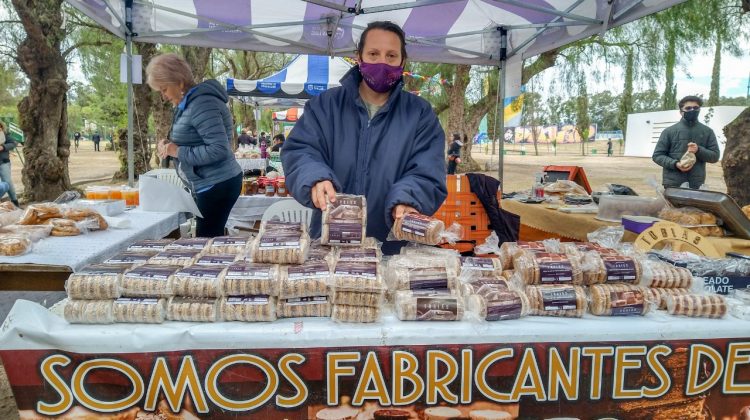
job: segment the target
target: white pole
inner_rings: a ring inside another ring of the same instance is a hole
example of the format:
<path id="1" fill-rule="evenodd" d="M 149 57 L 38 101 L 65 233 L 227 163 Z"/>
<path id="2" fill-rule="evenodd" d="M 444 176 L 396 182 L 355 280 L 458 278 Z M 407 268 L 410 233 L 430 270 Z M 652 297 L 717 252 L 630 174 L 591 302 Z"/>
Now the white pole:
<path id="1" fill-rule="evenodd" d="M 132 63 L 132 36 L 129 32 L 126 36 L 127 76 L 127 116 L 128 120 L 127 137 L 127 151 L 128 173 L 128 185 L 133 188 L 134 184 L 134 152 L 133 129 L 133 86 Z"/>
<path id="2" fill-rule="evenodd" d="M 504 117 L 505 81 L 507 69 L 506 57 L 507 47 L 507 30 L 504 28 L 500 28 L 501 35 L 500 58 L 499 87 L 498 91 L 500 104 L 499 126 L 500 142 L 499 152 L 498 179 L 503 187 L 504 159 L 504 138 L 505 124 Z"/>

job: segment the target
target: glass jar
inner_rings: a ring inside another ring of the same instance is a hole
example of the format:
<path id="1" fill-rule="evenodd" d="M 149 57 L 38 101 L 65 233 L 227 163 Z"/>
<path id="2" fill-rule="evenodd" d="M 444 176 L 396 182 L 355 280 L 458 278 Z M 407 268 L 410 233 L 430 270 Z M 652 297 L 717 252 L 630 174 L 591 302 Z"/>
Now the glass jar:
<path id="1" fill-rule="evenodd" d="M 281 179 L 277 181 L 277 195 L 280 197 L 286 197 L 288 196 L 288 192 L 286 188 L 285 181 L 284 179 Z"/>

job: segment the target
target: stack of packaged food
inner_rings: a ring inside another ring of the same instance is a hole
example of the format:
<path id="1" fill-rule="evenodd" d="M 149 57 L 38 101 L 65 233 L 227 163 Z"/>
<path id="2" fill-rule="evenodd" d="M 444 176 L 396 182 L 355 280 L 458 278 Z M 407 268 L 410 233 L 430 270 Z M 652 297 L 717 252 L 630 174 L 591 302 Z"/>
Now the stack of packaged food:
<path id="1" fill-rule="evenodd" d="M 332 250 L 329 260 L 332 267 L 331 285 L 333 308 L 332 318 L 336 321 L 344 322 L 367 323 L 375 322 L 380 318 L 385 292 L 385 284 L 382 278 L 381 258 L 379 246 L 374 245 L 364 248 L 342 248 Z"/>

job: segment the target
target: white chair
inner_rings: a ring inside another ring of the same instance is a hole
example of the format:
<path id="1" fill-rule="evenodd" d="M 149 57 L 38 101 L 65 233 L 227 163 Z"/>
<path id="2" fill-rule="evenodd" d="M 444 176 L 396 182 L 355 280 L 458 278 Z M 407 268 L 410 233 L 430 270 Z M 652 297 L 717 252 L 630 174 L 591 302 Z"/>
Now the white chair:
<path id="1" fill-rule="evenodd" d="M 177 174 L 175 169 L 162 168 L 158 168 L 147 172 L 140 176 L 148 176 L 162 180 L 178 186 L 180 187 L 184 187 L 184 184 Z"/>
<path id="2" fill-rule="evenodd" d="M 311 218 L 313 213 L 313 210 L 303 206 L 295 200 L 291 199 L 276 202 L 271 205 L 265 210 L 261 219 L 261 222 L 275 219 L 286 222 L 302 222 L 309 227 Z"/>

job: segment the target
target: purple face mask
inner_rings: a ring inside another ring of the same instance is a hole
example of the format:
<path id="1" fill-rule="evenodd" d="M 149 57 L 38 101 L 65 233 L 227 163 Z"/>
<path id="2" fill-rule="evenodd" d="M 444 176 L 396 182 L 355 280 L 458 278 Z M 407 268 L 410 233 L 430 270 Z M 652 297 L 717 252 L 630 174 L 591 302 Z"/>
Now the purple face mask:
<path id="1" fill-rule="evenodd" d="M 359 65 L 359 69 L 363 79 L 368 86 L 373 90 L 379 93 L 384 93 L 390 91 L 398 82 L 401 79 L 403 71 L 403 67 L 399 66 L 392 66 L 385 63 L 367 63 L 361 62 Z"/>

